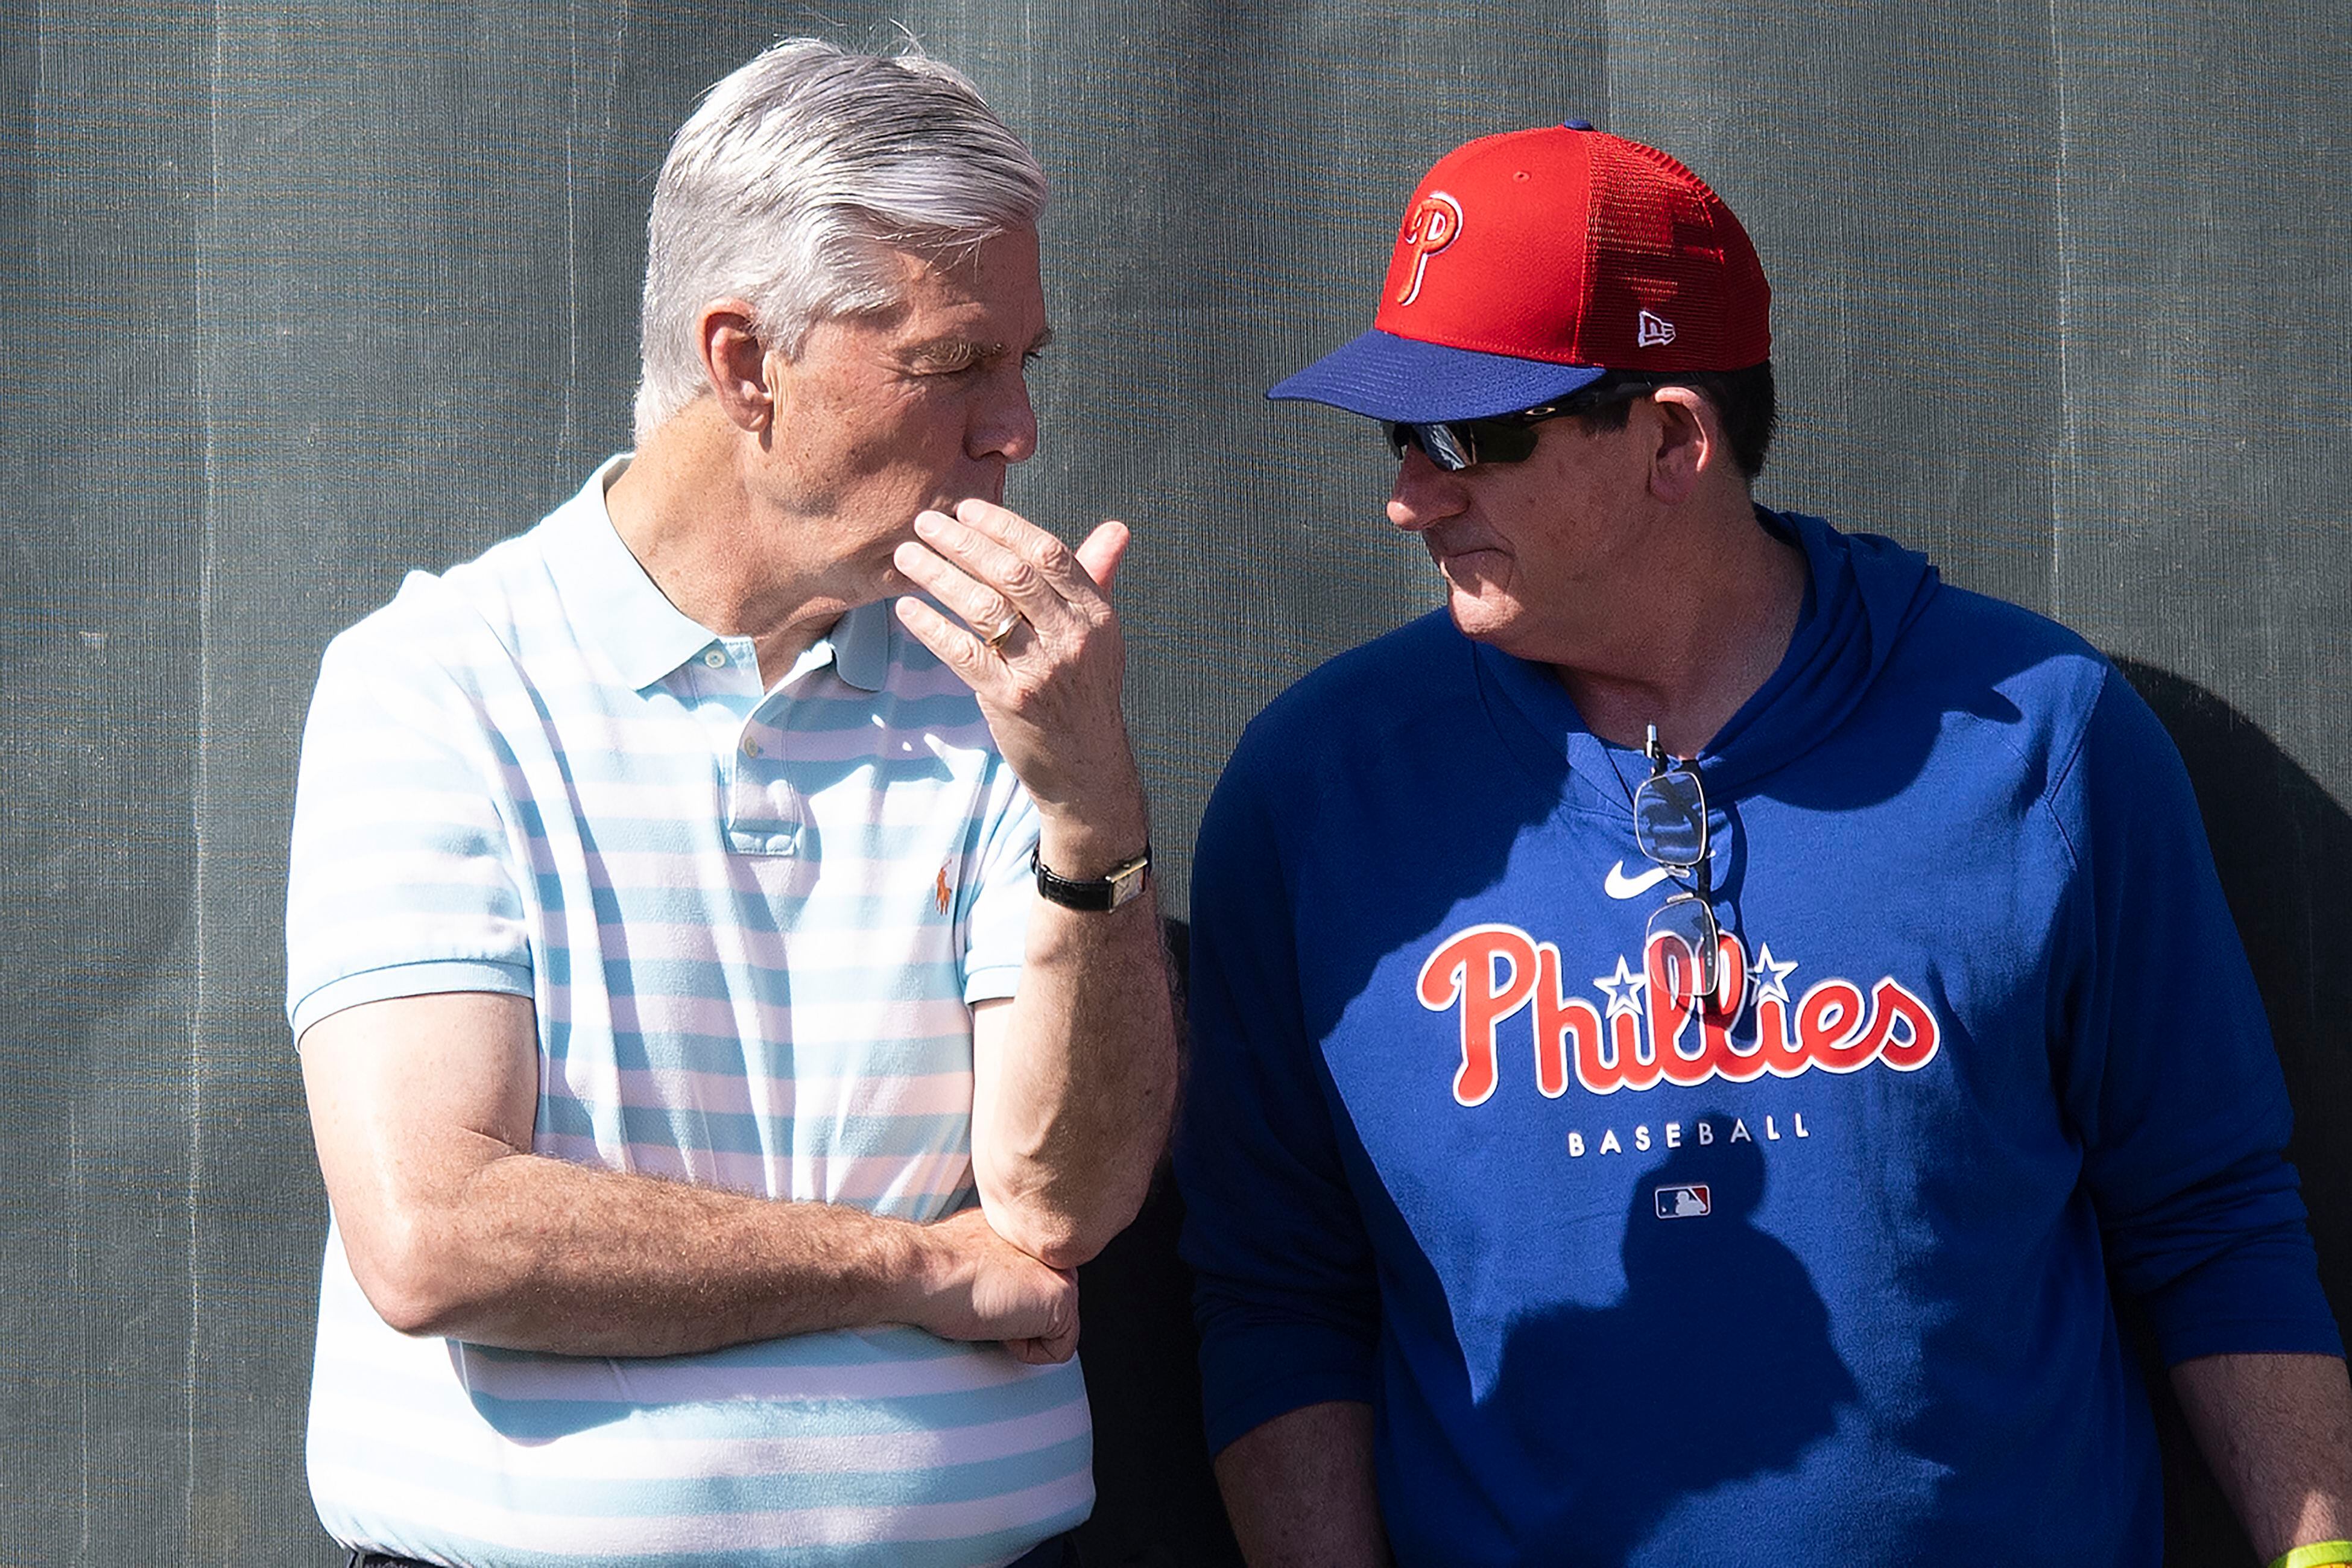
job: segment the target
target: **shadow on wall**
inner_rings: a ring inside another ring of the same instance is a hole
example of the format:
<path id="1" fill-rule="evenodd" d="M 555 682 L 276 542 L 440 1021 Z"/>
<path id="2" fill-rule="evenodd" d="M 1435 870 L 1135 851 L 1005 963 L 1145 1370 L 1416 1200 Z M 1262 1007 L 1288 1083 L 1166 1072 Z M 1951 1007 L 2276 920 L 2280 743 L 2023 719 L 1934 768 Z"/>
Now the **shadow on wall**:
<path id="1" fill-rule="evenodd" d="M 1083 1367 L 1096 1423 L 1097 1511 L 1078 1533 L 1079 1556 L 1087 1568 L 1241 1568 L 1242 1561 L 1215 1489 L 1205 1446 L 1190 1271 L 1176 1252 L 1184 1208 L 1164 1158 L 1140 1215 L 1132 1226 L 1080 1271 Z M 1188 967 L 1189 925 L 1171 920 L 1165 925 L 1181 994 Z"/>
<path id="2" fill-rule="evenodd" d="M 2324 1282 L 2342 1324 L 2352 1296 L 2352 1165 L 2340 1153 L 2352 1130 L 2352 925 L 2340 915 L 2352 883 L 2352 816 L 2253 723 L 2210 691 L 2165 670 L 2119 658 L 2117 666 L 2169 731 L 2188 767 L 2225 894 L 2265 1004 L 2296 1119 L 2289 1152 L 2301 1174 Z M 2143 1320 L 2127 1307 L 2123 1321 L 2147 1368 L 2164 1453 L 2168 1568 L 2233 1568 L 2256 1559 L 2188 1436 Z"/>
<path id="3" fill-rule="evenodd" d="M 2293 1145 L 2331 1300 L 2352 1301 L 2352 1163 L 2328 1154 L 2352 1138 L 2352 921 L 2336 916 L 2352 886 L 2352 816 L 2242 714 L 2195 683 L 2146 665 L 2119 659 L 2118 667 L 2169 731 L 2189 768 L 2226 895 L 2268 1010 L 2297 1121 Z M 1175 1253 L 1181 1203 L 1164 1171 L 1137 1223 L 1082 1271 L 1087 1379 L 1096 1412 L 1098 1510 L 1079 1538 L 1089 1568 L 1222 1568 L 1240 1562 L 1217 1500 L 1202 1443 L 1188 1272 Z M 2240 1568 L 2253 1553 L 2192 1445 L 2139 1314 L 2126 1303 L 2123 1321 L 2146 1365 L 2165 1460 L 2167 1568 Z M 1181 975 L 1188 930 L 1170 923 Z M 1843 1369 L 1817 1368 L 1831 1381 Z"/>

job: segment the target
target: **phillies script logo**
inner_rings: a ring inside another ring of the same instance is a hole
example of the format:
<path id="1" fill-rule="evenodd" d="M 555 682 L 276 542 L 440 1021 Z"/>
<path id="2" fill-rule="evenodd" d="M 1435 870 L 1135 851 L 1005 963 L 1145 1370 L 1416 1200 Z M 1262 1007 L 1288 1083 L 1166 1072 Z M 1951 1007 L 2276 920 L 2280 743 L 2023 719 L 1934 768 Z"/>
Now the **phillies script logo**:
<path id="1" fill-rule="evenodd" d="M 1452 1093 L 1464 1107 L 1482 1104 L 1498 1082 L 1498 1043 L 1505 1023 L 1524 1014 L 1531 1032 L 1537 1089 L 1549 1099 L 1564 1094 L 1572 1065 L 1576 1081 L 1592 1094 L 1651 1089 L 1661 1081 L 1690 1087 L 1715 1078 L 1738 1084 L 1769 1074 L 1787 1079 L 1811 1069 L 1847 1074 L 1875 1061 L 1899 1071 L 1916 1070 L 1936 1056 L 1940 1029 L 1927 1004 L 1890 976 L 1868 990 L 1843 978 L 1822 979 L 1792 1002 L 1785 982 L 1797 964 L 1773 960 L 1768 942 L 1759 948 L 1753 969 L 1738 936 L 1722 933 L 1717 988 L 1705 999 L 1694 996 L 1695 965 L 1690 946 L 1670 933 L 1659 932 L 1648 944 L 1639 974 L 1619 957 L 1616 973 L 1593 982 L 1608 999 L 1607 1010 L 1564 990 L 1559 949 L 1513 926 L 1481 923 L 1448 937 L 1427 959 L 1415 984 L 1419 1002 L 1431 1012 L 1458 1011 L 1461 1059 Z M 1753 1005 L 1754 1039 L 1735 1042 L 1731 1030 Z"/>
<path id="2" fill-rule="evenodd" d="M 1461 209 L 1454 198 L 1443 193 L 1431 193 L 1409 212 L 1399 244 L 1411 247 L 1413 254 L 1412 271 L 1404 288 L 1399 291 L 1396 302 L 1400 305 L 1411 304 L 1418 295 L 1429 258 L 1451 245 L 1459 234 L 1463 220 Z"/>

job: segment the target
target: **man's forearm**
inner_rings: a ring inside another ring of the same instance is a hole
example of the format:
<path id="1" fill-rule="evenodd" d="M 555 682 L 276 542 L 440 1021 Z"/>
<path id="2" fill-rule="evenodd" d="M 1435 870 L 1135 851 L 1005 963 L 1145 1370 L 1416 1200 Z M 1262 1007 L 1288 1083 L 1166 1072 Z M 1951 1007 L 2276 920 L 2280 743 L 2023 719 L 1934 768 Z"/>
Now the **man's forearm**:
<path id="1" fill-rule="evenodd" d="M 1154 901 L 1148 894 L 1118 910 L 1091 914 L 1040 902 L 1029 921 L 1018 997 L 983 1009 L 976 1024 L 972 1169 L 986 1213 L 1006 1238 L 1055 1267 L 1073 1267 L 1091 1257 L 1135 1215 L 1165 1142 L 1176 1090 L 1175 1030 Z M 1067 881 L 1095 881 L 1144 847 L 1149 825 L 1143 789 L 1122 716 L 1124 642 L 1108 595 L 1131 536 L 1123 523 L 1104 521 L 1075 550 L 1001 505 L 972 497 L 948 512 L 924 510 L 891 559 L 898 571 L 962 618 L 961 627 L 917 595 L 897 600 L 898 620 L 971 688 L 1004 760 L 1038 806 L 1042 863 Z"/>
<path id="2" fill-rule="evenodd" d="M 835 1328 L 899 1321 L 952 1337 L 1047 1341 L 1076 1331 L 1075 1296 L 1056 1305 L 1054 1281 L 1021 1268 L 974 1213 L 926 1227 L 837 1205 L 784 1203 L 593 1169 L 536 1155 L 510 1154 L 483 1164 L 446 1209 L 409 1216 L 399 1247 L 351 1247 L 356 1275 L 371 1300 L 394 1327 L 499 1346 L 573 1354 L 657 1357 Z M 1003 1311 L 985 1318 L 973 1300 L 992 1289 Z"/>
<path id="3" fill-rule="evenodd" d="M 949 1338 L 1003 1340 L 1027 1360 L 1066 1358 L 1077 1330 L 1074 1283 L 999 1237 L 978 1209 L 923 1227 L 844 1206 L 787 1203 L 578 1165 L 530 1153 L 538 1079 L 534 1016 L 524 997 L 461 993 L 399 998 L 352 1007 L 315 1023 L 301 1038 L 305 1084 L 321 1168 L 352 1274 L 375 1310 L 397 1329 L 560 1353 L 656 1356 L 832 1328 L 903 1321 Z"/>
<path id="4" fill-rule="evenodd" d="M 829 1205 L 786 1205 L 528 1154 L 507 1154 L 486 1162 L 437 1209 L 404 1215 L 393 1239 L 347 1237 L 356 1277 L 392 1326 L 501 1346 L 582 1354 L 661 1355 L 910 1314 L 919 1247 L 908 1226 Z"/>
<path id="5" fill-rule="evenodd" d="M 1106 912 L 1075 911 L 1039 900 L 1030 915 L 1020 994 L 997 1017 L 981 1020 L 990 1060 L 976 1073 L 972 1142 L 975 1180 L 990 1217 L 1007 1238 L 1055 1267 L 1073 1268 L 1096 1254 L 1139 1209 L 1167 1137 L 1177 1088 L 1175 1019 L 1155 899 L 1150 889 L 1121 909 Z M 1132 823 L 1087 837 L 1049 831 L 1040 854 L 1050 868 L 1074 879 L 1092 879 L 1142 847 L 1145 831 L 1139 805 Z"/>
<path id="6" fill-rule="evenodd" d="M 1379 1510 L 1373 1457 L 1373 1415 L 1370 1405 L 1336 1401 L 1306 1406 L 1275 1418 L 1244 1435 L 1217 1455 L 1213 1469 L 1237 1538 L 1250 1568 L 1382 1568 L 1392 1561 Z"/>
<path id="7" fill-rule="evenodd" d="M 2323 1355 L 2231 1354 L 2194 1359 L 2172 1368 L 2172 1380 L 2191 1431 L 2262 1560 L 2269 1561 L 2295 1544 L 2352 1538 L 2352 1390 L 2343 1360 Z"/>
<path id="8" fill-rule="evenodd" d="M 972 1210 L 935 1225 L 915 1225 L 832 1204 L 785 1204 L 521 1153 L 482 1165 L 446 1213 L 411 1217 L 401 1248 L 349 1248 L 355 1276 L 384 1319 L 401 1331 L 575 1356 L 669 1356 L 829 1329 L 906 1322 L 954 1340 L 1008 1340 L 1025 1360 L 1062 1360 L 1077 1332 L 1077 1300 L 1068 1282 L 1019 1257 Z"/>

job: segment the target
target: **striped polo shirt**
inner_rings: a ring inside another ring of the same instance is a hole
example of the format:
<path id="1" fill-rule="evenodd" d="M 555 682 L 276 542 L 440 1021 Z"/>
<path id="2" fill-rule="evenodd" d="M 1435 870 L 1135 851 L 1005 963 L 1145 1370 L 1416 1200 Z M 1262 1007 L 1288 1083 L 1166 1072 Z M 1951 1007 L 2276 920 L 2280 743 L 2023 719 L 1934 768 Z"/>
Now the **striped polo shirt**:
<path id="1" fill-rule="evenodd" d="M 614 532 L 603 501 L 619 458 L 534 529 L 442 575 L 411 574 L 393 602 L 335 639 L 325 656 L 302 746 L 288 910 L 289 1018 L 297 1034 L 337 1009 L 394 996 L 482 990 L 530 997 L 540 1029 L 537 1152 L 776 1199 L 844 1204 L 919 1223 L 971 1205 L 971 1002 L 1013 994 L 1022 957 L 1036 818 L 965 687 L 877 605 L 856 611 L 764 688 L 749 638 L 714 635 L 668 604 Z M 820 1332 L 671 1359 L 566 1358 L 397 1334 L 366 1304 L 330 1222 L 308 1439 L 309 1478 L 322 1522 L 343 1542 L 457 1565 L 1000 1564 L 1084 1519 L 1092 1505 L 1089 1416 L 1077 1363 L 1031 1368 L 995 1345 L 950 1342 L 901 1325 Z"/>

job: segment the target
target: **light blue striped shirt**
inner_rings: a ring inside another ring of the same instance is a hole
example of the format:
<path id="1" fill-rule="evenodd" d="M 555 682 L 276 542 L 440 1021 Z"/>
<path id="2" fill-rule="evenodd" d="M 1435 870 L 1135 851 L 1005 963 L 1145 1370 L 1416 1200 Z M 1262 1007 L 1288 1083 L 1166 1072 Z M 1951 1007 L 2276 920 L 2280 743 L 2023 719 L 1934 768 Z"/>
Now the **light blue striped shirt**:
<path id="1" fill-rule="evenodd" d="M 749 638 L 716 636 L 667 604 L 614 531 L 602 499 L 619 458 L 537 527 L 439 576 L 412 574 L 393 603 L 336 638 L 326 655 L 302 746 L 288 910 L 289 1012 L 294 1028 L 368 1000 L 455 991 L 509 992 L 534 1002 L 541 1058 L 534 1149 L 567 1160 L 785 1200 L 837 1203 L 926 1222 L 971 1204 L 971 1002 L 1013 994 L 1022 957 L 1036 819 L 965 688 L 877 604 L 852 613 L 764 690 Z M 1003 1352 L 894 1326 L 825 1332 L 656 1361 L 542 1355 L 397 1334 L 368 1307 L 330 1225 L 308 1442 L 309 1478 L 322 1522 L 345 1543 L 476 1568 L 591 1564 L 982 1565 L 1004 1563 L 1084 1518 L 1092 1505 L 1089 1418 L 1077 1363 L 1034 1369 Z"/>

